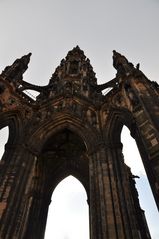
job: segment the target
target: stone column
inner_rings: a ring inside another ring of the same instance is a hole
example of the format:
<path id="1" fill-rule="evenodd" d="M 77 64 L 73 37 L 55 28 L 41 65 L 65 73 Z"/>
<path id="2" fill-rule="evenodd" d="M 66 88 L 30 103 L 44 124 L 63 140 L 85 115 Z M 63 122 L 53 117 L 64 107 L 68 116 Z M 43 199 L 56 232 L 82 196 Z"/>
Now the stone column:
<path id="1" fill-rule="evenodd" d="M 23 239 L 22 234 L 27 222 L 27 214 L 29 210 L 29 205 L 31 202 L 27 200 L 27 195 L 29 191 L 31 182 L 32 175 L 35 168 L 34 166 L 36 161 L 36 156 L 35 156 L 25 148 L 21 145 L 18 145 L 15 149 L 9 162 L 4 162 L 3 172 L 5 176 L 2 178 L 0 187 L 1 193 L 0 203 L 1 207 L 0 224 L 0 238 L 7 239 Z"/>
<path id="2" fill-rule="evenodd" d="M 145 238 L 141 236 L 138 226 L 136 221 L 135 210 L 131 193 L 130 189 L 129 176 L 126 172 L 127 166 L 124 164 L 121 152 L 121 148 L 112 148 L 104 146 L 100 146 L 97 152 L 93 153 L 90 158 L 90 224 L 91 226 L 90 231 L 91 239 L 119 239 L 138 239 Z"/>
<path id="3" fill-rule="evenodd" d="M 159 98 L 155 91 L 151 86 L 152 83 L 146 79 L 142 74 L 139 78 L 135 78 L 131 77 L 129 80 L 129 86 L 127 82 L 126 92 L 130 100 L 132 107 L 131 111 L 134 119 L 134 126 L 131 133 L 135 139 L 137 143 L 145 168 L 154 196 L 156 203 L 159 209 L 159 150 Z"/>

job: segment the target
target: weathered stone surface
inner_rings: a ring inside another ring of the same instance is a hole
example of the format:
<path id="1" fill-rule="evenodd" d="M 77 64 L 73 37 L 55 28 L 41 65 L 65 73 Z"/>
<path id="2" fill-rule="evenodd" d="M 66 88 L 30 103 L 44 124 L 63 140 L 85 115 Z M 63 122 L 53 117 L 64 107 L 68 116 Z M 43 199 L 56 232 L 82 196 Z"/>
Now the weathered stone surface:
<path id="1" fill-rule="evenodd" d="M 123 56 L 115 51 L 113 57 L 113 64 L 117 71 L 114 79 L 102 85 L 97 85 L 97 80 L 89 60 L 79 47 L 75 47 L 66 57 L 56 69 L 47 86 L 37 86 L 23 81 L 23 73 L 27 69 L 30 58 L 30 54 L 15 61 L 12 66 L 6 67 L 0 76 L 0 128 L 8 125 L 10 130 L 9 139 L 0 166 L 0 239 L 43 239 L 48 209 L 53 191 L 58 183 L 65 177 L 71 174 L 78 178 L 86 189 L 90 213 L 90 239 L 150 239 L 149 231 L 145 219 L 143 211 L 140 207 L 134 179 L 129 169 L 124 163 L 120 136 L 123 124 L 129 128 L 138 145 L 157 205 L 159 206 L 159 125 L 158 121 L 159 111 L 158 85 L 147 79 L 143 73 Z M 25 89 L 35 90 L 40 93 L 35 100 L 26 95 Z M 110 88 L 109 94 L 103 95 L 101 91 L 106 88 Z"/>

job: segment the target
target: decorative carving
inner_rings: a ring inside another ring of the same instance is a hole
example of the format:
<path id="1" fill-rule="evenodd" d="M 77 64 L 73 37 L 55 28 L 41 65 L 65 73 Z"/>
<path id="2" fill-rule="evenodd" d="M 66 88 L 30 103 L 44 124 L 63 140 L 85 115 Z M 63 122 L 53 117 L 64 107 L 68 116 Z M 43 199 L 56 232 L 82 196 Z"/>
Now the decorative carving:
<path id="1" fill-rule="evenodd" d="M 5 88 L 5 87 L 4 83 L 0 82 L 0 95 L 4 92 Z"/>
<path id="2" fill-rule="evenodd" d="M 14 82 L 19 81 L 21 81 L 23 77 L 23 73 L 27 70 L 28 66 L 28 64 L 30 60 L 31 53 L 28 53 L 30 54 L 24 56 L 19 59 L 15 60 L 15 61 L 11 66 L 7 66 L 2 73 L 1 76 L 6 78 Z"/>
<path id="3" fill-rule="evenodd" d="M 41 101 L 47 98 L 52 98 L 58 95 L 71 95 L 75 93 L 76 94 L 82 95 L 84 97 L 89 98 L 90 96 L 93 98 L 98 98 L 100 94 L 97 95 L 95 87 L 97 83 L 96 77 L 92 67 L 90 64 L 90 60 L 85 56 L 83 51 L 77 46 L 71 51 L 69 51 L 65 59 L 62 60 L 60 66 L 57 67 L 54 74 L 52 76 L 48 85 L 44 87 L 39 90 L 41 92 L 39 96 L 37 98 L 38 101 Z"/>
<path id="4" fill-rule="evenodd" d="M 129 82 L 125 83 L 124 87 L 128 97 L 130 100 L 130 101 L 134 107 L 138 105 L 139 103 L 139 101 L 134 92 L 134 91 L 129 83 L 127 83 Z"/>
<path id="5" fill-rule="evenodd" d="M 127 60 L 126 57 L 122 55 L 114 50 L 113 51 L 113 65 L 114 67 L 117 71 L 117 75 L 120 76 L 125 75 L 129 75 L 132 71 L 133 69 L 134 71 L 134 65 Z"/>
<path id="6" fill-rule="evenodd" d="M 97 80 L 89 60 L 78 46 L 71 51 L 56 69 L 47 86 L 36 86 L 21 80 L 29 62 L 30 54 L 15 61 L 12 66 L 6 67 L 1 75 L 0 80 L 0 125 L 9 124 L 10 134 L 3 162 L 0 169 L 3 169 L 0 192 L 2 197 L 0 219 L 0 238 L 43 238 L 48 208 L 52 192 L 61 179 L 70 174 L 75 175 L 83 184 L 89 197 L 91 238 L 130 238 L 135 239 L 138 235 L 143 239 L 150 239 L 148 230 L 145 226 L 145 219 L 141 212 L 135 187 L 133 177 L 124 162 L 120 137 L 123 124 L 128 126 L 134 138 L 138 137 L 137 142 L 143 155 L 146 168 L 152 180 L 154 194 L 158 196 L 158 182 L 154 188 L 154 183 L 158 176 L 158 170 L 159 144 L 157 126 L 157 117 L 151 117 L 154 111 L 159 112 L 157 103 L 150 114 L 149 110 L 154 101 L 150 102 L 153 90 L 148 82 L 142 73 L 142 78 L 134 78 L 139 76 L 136 72 L 141 73 L 137 65 L 137 69 L 123 56 L 115 51 L 113 56 L 114 66 L 117 70 L 116 78 L 102 85 L 97 85 Z M 23 91 L 27 89 L 37 90 L 40 94 L 35 101 L 31 100 Z M 103 96 L 101 91 L 106 88 L 113 88 L 107 95 Z M 131 107 L 137 105 L 134 112 Z M 147 97 L 142 96 L 148 92 Z M 155 83 L 154 87 L 159 87 Z"/>
<path id="7" fill-rule="evenodd" d="M 79 62 L 75 60 L 73 61 L 71 61 L 69 65 L 69 70 L 68 71 L 70 75 L 77 75 L 79 72 Z"/>

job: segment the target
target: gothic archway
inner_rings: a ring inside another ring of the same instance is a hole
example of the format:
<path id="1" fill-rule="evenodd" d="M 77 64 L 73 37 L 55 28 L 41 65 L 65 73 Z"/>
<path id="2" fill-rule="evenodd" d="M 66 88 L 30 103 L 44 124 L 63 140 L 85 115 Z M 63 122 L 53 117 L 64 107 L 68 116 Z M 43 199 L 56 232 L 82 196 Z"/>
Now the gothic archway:
<path id="1" fill-rule="evenodd" d="M 51 204 L 50 202 L 49 208 L 46 227 L 45 234 L 45 239 L 59 238 L 63 238 L 67 237 L 71 239 L 75 238 L 84 238 L 89 239 L 89 209 L 87 199 L 88 198 L 85 189 L 78 179 L 70 175 L 61 181 L 57 186 L 53 192 L 51 199 Z"/>
<path id="2" fill-rule="evenodd" d="M 25 236 L 26 239 L 32 230 L 32 237 L 38 236 L 38 238 L 43 238 L 44 236 L 48 210 L 49 204 L 51 200 L 51 196 L 54 190 L 58 183 L 70 174 L 76 177 L 83 185 L 86 191 L 89 198 L 89 160 L 87 154 L 87 149 L 84 141 L 74 132 L 67 128 L 64 128 L 57 133 L 50 136 L 45 142 L 43 146 L 40 154 L 37 160 L 35 174 L 33 178 L 31 194 L 30 197 L 34 198 L 30 210 L 30 214 L 28 219 L 29 223 Z"/>

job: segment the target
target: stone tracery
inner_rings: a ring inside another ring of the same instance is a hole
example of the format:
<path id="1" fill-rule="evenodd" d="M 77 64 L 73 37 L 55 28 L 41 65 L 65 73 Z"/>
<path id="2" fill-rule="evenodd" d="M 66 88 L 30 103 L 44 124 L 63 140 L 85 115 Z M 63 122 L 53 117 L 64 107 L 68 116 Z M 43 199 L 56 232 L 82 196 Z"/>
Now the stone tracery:
<path id="1" fill-rule="evenodd" d="M 52 191 L 57 183 L 70 172 L 75 174 L 85 186 L 87 192 L 90 212 L 90 239 L 118 238 L 125 239 L 150 238 L 149 232 L 145 223 L 143 212 L 140 207 L 134 185 L 134 180 L 129 169 L 123 162 L 122 147 L 120 136 L 122 126 L 126 125 L 130 130 L 138 145 L 157 205 L 159 206 L 159 168 L 158 164 L 159 150 L 159 127 L 158 123 L 159 101 L 158 85 L 148 80 L 142 72 L 120 54 L 114 51 L 114 63 L 117 73 L 114 79 L 102 85 L 98 85 L 94 72 L 89 60 L 78 46 L 71 51 L 56 69 L 47 86 L 37 86 L 23 81 L 23 73 L 27 69 L 31 54 L 26 55 L 14 62 L 12 66 L 6 67 L 0 76 L 0 126 L 10 125 L 12 141 L 9 143 L 0 166 L 1 174 L 0 180 L 1 192 L 7 192 L 8 197 L 0 197 L 0 238 L 5 239 L 13 238 L 20 239 L 43 239 L 48 208 Z M 27 89 L 35 90 L 40 92 L 35 101 L 23 92 Z M 108 87 L 112 89 L 104 96 L 101 91 Z"/>

